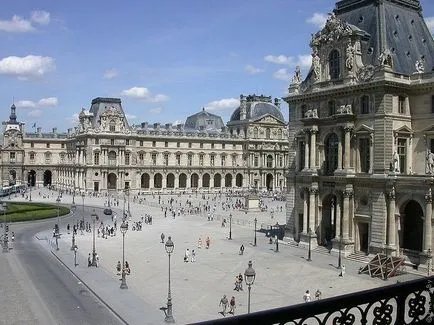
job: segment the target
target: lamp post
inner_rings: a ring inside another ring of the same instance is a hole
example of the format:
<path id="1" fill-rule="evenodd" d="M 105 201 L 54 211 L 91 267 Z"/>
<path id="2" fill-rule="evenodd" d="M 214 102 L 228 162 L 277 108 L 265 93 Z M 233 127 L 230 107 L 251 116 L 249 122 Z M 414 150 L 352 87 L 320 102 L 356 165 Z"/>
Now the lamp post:
<path id="1" fill-rule="evenodd" d="M 173 252 L 174 248 L 174 244 L 172 240 L 171 241 L 171 236 L 169 236 L 168 239 L 165 244 L 165 249 L 168 255 L 169 260 L 168 277 L 168 293 L 167 308 L 167 312 L 165 318 L 165 322 L 169 323 L 173 323 L 175 322 L 172 311 L 171 289 L 170 265 L 170 261 L 171 253 Z"/>
<path id="2" fill-rule="evenodd" d="M 161 237 L 161 243 L 164 243 L 165 236 L 164 233 L 161 233 L 160 239 Z"/>
<path id="3" fill-rule="evenodd" d="M 95 248 L 95 225 L 97 218 L 98 220 L 98 216 L 95 212 L 95 210 L 94 210 L 91 216 L 93 223 L 93 242 L 92 257 L 92 261 L 91 265 L 97 267 L 97 254 Z"/>
<path id="4" fill-rule="evenodd" d="M 341 268 L 342 263 L 341 261 L 341 257 L 342 241 L 342 237 L 343 236 L 339 235 L 339 239 L 338 246 L 339 244 L 338 251 L 338 268 Z"/>
<path id="5" fill-rule="evenodd" d="M 74 252 L 74 266 L 76 267 L 78 264 L 77 265 L 76 261 L 78 246 L 76 245 L 75 244 L 73 248 Z"/>
<path id="6" fill-rule="evenodd" d="M 60 197 L 57 197 L 56 201 L 57 205 L 57 223 L 60 231 L 60 225 L 59 210 L 59 206 L 61 199 L 60 201 Z"/>
<path id="7" fill-rule="evenodd" d="M 80 228 L 81 232 L 82 236 L 83 235 L 84 225 L 85 227 L 84 220 L 84 207 L 85 193 L 83 192 L 81 193 L 82 199 L 82 220 Z"/>
<path id="8" fill-rule="evenodd" d="M 128 211 L 127 209 L 128 213 L 128 218 L 131 214 L 130 213 L 130 192 L 128 187 L 127 189 L 127 193 L 128 207 Z"/>
<path id="9" fill-rule="evenodd" d="M 75 189 L 76 191 L 75 186 L 74 184 L 73 192 L 72 195 L 73 193 L 72 204 L 75 204 Z"/>
<path id="10" fill-rule="evenodd" d="M 228 239 L 231 240 L 232 240 L 232 233 L 231 228 L 232 218 L 232 214 L 230 214 L 229 217 L 230 224 L 229 235 Z"/>
<path id="11" fill-rule="evenodd" d="M 71 250 L 75 250 L 74 249 L 76 245 L 75 242 L 75 233 L 74 228 L 75 230 L 75 225 L 73 225 L 72 236 L 72 241 Z M 74 216 L 75 214 L 76 207 L 74 203 L 71 206 L 71 210 L 73 214 Z"/>
<path id="12" fill-rule="evenodd" d="M 276 234 L 275 238 L 275 242 L 276 246 L 275 252 L 279 252 L 279 246 L 278 237 Z"/>
<path id="13" fill-rule="evenodd" d="M 29 202 L 33 201 L 32 200 L 32 195 L 31 197 L 32 190 L 32 186 L 30 182 L 30 186 L 28 187 L 30 187 L 29 192 Z"/>
<path id="14" fill-rule="evenodd" d="M 254 221 L 254 242 L 253 246 L 257 246 L 257 237 L 256 233 L 257 223 L 257 218 L 255 218 Z"/>
<path id="15" fill-rule="evenodd" d="M 308 228 L 308 240 L 309 238 L 308 247 L 308 256 L 307 261 L 309 261 L 310 263 L 311 259 L 311 228 Z"/>
<path id="16" fill-rule="evenodd" d="M 250 313 L 250 301 L 251 291 L 251 287 L 253 284 L 256 276 L 256 272 L 255 271 L 252 267 L 252 261 L 249 261 L 248 264 L 248 268 L 245 270 L 244 275 L 245 282 L 248 287 L 248 313 Z"/>
<path id="17" fill-rule="evenodd" d="M 9 252 L 8 241 L 8 233 L 9 227 L 6 222 L 6 217 L 7 203 L 5 202 L 3 202 L 1 206 L 1 210 L 3 211 L 4 221 L 4 227 L 3 246 L 3 253 L 5 253 Z"/>
<path id="18" fill-rule="evenodd" d="M 128 229 L 128 226 L 125 221 L 123 221 L 120 227 L 121 232 L 123 236 L 123 241 L 122 248 L 123 246 L 122 256 L 122 275 L 120 288 L 123 289 L 128 289 L 128 287 L 126 281 L 125 259 L 125 235 Z"/>
<path id="19" fill-rule="evenodd" d="M 128 189 L 124 189 L 124 193 L 123 208 L 123 215 L 122 220 L 125 221 L 126 219 L 126 193 Z"/>

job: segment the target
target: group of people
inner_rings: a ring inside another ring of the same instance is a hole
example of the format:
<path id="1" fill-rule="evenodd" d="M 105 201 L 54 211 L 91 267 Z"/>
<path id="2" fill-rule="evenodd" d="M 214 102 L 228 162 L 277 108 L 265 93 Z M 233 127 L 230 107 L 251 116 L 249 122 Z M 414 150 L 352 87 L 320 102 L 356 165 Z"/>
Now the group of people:
<path id="1" fill-rule="evenodd" d="M 190 254 L 190 250 L 187 248 L 184 255 L 184 262 L 188 263 L 191 259 L 191 262 L 196 262 L 196 253 L 194 249 L 193 249 Z"/>
<path id="2" fill-rule="evenodd" d="M 310 302 L 312 299 L 309 289 L 308 291 L 307 289 L 303 296 L 303 301 L 306 302 Z M 322 297 L 322 293 L 318 288 L 314 296 L 315 300 L 320 300 Z"/>
<path id="3" fill-rule="evenodd" d="M 230 302 L 227 298 L 224 294 L 220 301 L 219 306 L 223 307 L 222 308 L 222 310 L 220 313 L 224 316 L 226 316 L 226 311 L 229 305 L 229 312 L 227 313 L 234 315 L 235 311 L 236 304 L 235 302 L 235 298 L 233 295 L 230 300 Z"/>
<path id="4" fill-rule="evenodd" d="M 128 262 L 129 261 L 125 261 L 124 269 L 126 274 L 129 275 L 131 273 L 130 266 Z M 117 275 L 121 275 L 122 267 L 122 265 L 120 261 L 118 261 L 117 264 L 116 268 L 117 274 Z"/>

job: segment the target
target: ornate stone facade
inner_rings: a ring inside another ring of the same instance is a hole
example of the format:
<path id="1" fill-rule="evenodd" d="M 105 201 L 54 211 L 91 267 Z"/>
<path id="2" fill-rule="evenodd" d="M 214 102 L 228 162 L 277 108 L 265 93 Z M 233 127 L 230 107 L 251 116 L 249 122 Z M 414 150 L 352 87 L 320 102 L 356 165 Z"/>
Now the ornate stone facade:
<path id="1" fill-rule="evenodd" d="M 289 137 L 290 153 L 288 181 L 287 223 L 289 235 L 306 247 L 311 238 L 313 247 L 323 245 L 337 253 L 341 244 L 345 254 L 359 252 L 372 253 L 403 254 L 416 264 L 426 264 L 433 248 L 432 235 L 432 210 L 431 189 L 433 185 L 434 119 L 434 42 L 422 17 L 419 1 L 394 0 L 386 1 L 362 1 L 344 0 L 337 3 L 324 28 L 311 38 L 312 66 L 305 80 L 289 85 L 289 96 L 284 99 L 289 105 Z"/>
<path id="2" fill-rule="evenodd" d="M 162 191 L 182 189 L 217 190 L 249 189 L 281 191 L 286 189 L 286 178 L 284 174 L 287 169 L 288 153 L 287 127 L 279 108 L 271 103 L 271 96 L 242 96 L 242 103 L 261 108 L 244 119 L 241 123 L 232 120 L 226 127 L 220 117 L 204 110 L 187 118 L 187 125 L 153 124 L 129 125 L 122 108 L 120 98 L 95 98 L 89 110 L 84 109 L 80 112 L 78 125 L 66 133 L 58 133 L 55 128 L 52 133 L 43 133 L 39 127 L 35 133 L 25 132 L 25 125 L 16 121 L 15 106 L 11 107 L 11 118 L 5 122 L 3 145 L 1 149 L 1 167 L 2 185 L 23 184 L 34 186 L 52 185 L 62 190 L 89 191 L 120 191 L 126 188 L 143 191 L 154 190 Z"/>

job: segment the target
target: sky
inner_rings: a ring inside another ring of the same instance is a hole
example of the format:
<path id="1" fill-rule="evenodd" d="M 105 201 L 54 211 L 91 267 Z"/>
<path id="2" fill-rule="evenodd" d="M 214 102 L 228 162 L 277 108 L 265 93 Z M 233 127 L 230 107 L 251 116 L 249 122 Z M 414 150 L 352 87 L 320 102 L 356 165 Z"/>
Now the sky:
<path id="1" fill-rule="evenodd" d="M 279 98 L 285 95 L 296 65 L 301 67 L 302 75 L 306 76 L 311 63 L 309 42 L 312 34 L 320 30 L 335 4 L 334 0 L 153 0 L 125 0 L 121 1 L 85 0 L 66 1 L 50 0 L 2 0 L 0 14 L 0 119 L 8 120 L 10 106 L 15 103 L 19 120 L 26 123 L 26 130 L 31 132 L 34 124 L 46 131 L 56 127 L 62 132 L 76 125 L 78 114 L 82 108 L 89 109 L 92 98 L 100 97 L 119 97 L 130 124 L 139 124 L 143 122 L 179 123 L 204 108 L 210 112 L 221 116 L 226 124 L 239 102 L 239 96 L 256 93 Z M 424 16 L 430 29 L 434 33 L 434 0 L 421 0 Z M 282 104 L 282 110 L 287 120 L 286 103 Z"/>

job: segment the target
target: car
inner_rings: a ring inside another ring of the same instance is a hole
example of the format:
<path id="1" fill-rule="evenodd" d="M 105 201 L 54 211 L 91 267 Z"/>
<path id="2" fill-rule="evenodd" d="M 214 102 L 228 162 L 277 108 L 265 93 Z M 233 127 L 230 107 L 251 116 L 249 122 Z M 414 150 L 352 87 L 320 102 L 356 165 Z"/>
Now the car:
<path id="1" fill-rule="evenodd" d="M 113 213 L 111 209 L 107 208 L 105 209 L 104 209 L 103 213 L 106 215 L 112 215 L 112 213 Z"/>

